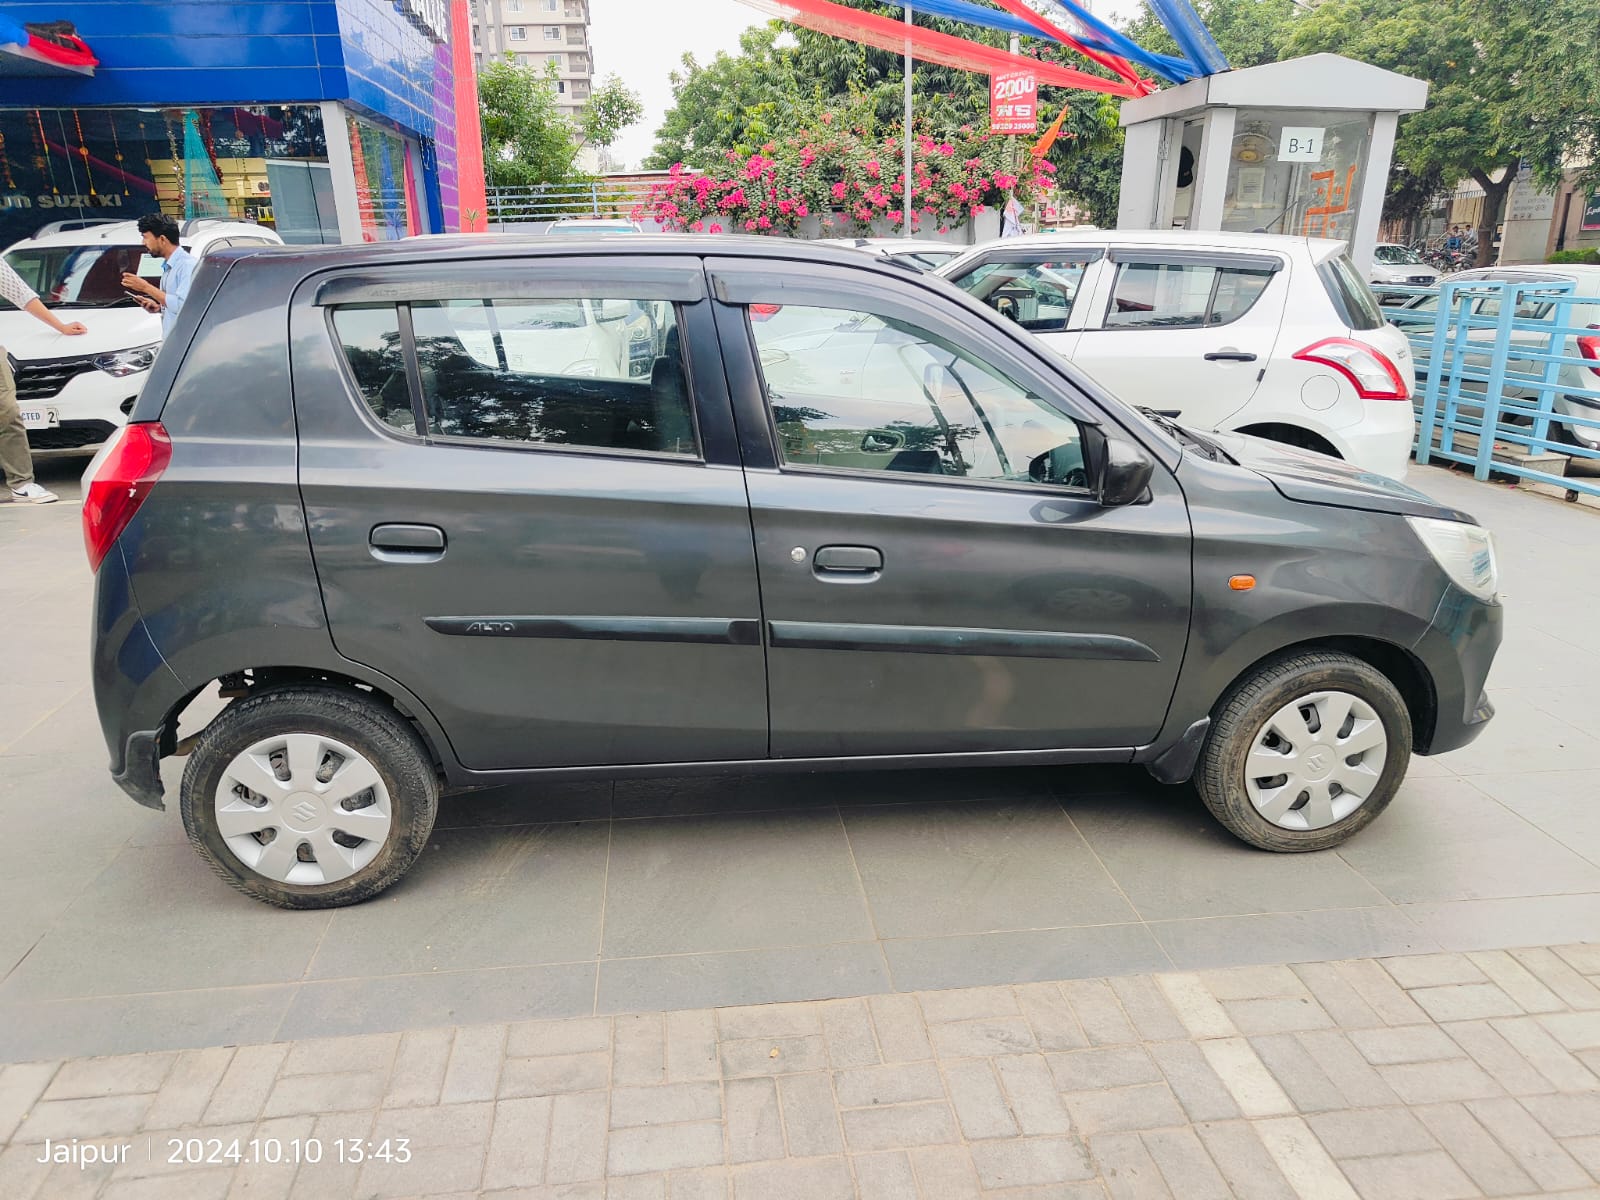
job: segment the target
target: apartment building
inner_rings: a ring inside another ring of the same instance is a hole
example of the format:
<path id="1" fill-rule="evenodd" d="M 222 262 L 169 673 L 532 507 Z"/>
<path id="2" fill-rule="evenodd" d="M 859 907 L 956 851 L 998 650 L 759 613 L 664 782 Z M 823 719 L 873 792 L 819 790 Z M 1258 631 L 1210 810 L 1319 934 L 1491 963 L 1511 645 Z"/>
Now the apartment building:
<path id="1" fill-rule="evenodd" d="M 559 72 L 562 112 L 575 117 L 587 101 L 595 78 L 589 35 L 589 0 L 471 0 L 473 42 L 479 68 L 510 53 L 521 64 L 537 67 L 552 61 Z"/>

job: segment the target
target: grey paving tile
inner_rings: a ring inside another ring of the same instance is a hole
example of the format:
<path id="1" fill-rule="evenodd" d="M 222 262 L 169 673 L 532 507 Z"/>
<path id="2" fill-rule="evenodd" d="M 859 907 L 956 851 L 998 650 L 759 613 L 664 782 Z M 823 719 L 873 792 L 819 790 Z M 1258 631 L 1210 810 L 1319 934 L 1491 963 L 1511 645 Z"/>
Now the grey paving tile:
<path id="1" fill-rule="evenodd" d="M 1149 921 L 1269 912 L 1287 909 L 1340 909 L 1381 904 L 1381 894 L 1335 854 L 1268 855 L 1239 842 L 1214 822 L 1190 787 L 1166 789 L 1135 804 L 1114 796 L 1065 802 L 1073 821 L 1142 917 Z M 1181 860 L 1183 869 L 1172 869 Z"/>
<path id="2" fill-rule="evenodd" d="M 401 1031 L 428 1026 L 590 1015 L 593 1006 L 595 967 L 591 965 L 521 967 L 318 982 L 301 985 L 280 1026 L 279 1037 L 284 1038 Z"/>
<path id="3" fill-rule="evenodd" d="M 1592 800 L 1600 792 L 1600 768 L 1580 771 L 1509 771 L 1474 775 L 1471 780 L 1473 785 L 1591 862 L 1600 865 L 1600 808 Z"/>
<path id="4" fill-rule="evenodd" d="M 1564 942 L 1591 936 L 1600 926 L 1600 892 L 1595 893 L 1411 904 L 1399 908 L 1442 948 L 1461 951 L 1499 949 Z"/>
<path id="5" fill-rule="evenodd" d="M 890 940 L 882 943 L 896 986 L 903 990 L 926 990 L 1105 976 L 1168 969 L 1172 965 L 1148 928 L 1137 923 L 1089 927 Z"/>
<path id="6" fill-rule="evenodd" d="M 131 1053 L 271 1041 L 294 997 L 295 987 L 279 986 L 218 990 L 176 991 L 136 996 L 105 997 L 24 1004 L 0 1004 L 0 1063 L 86 1055 Z"/>
<path id="7" fill-rule="evenodd" d="M 1337 852 L 1395 903 L 1417 903 L 1600 891 L 1600 868 L 1564 846 L 1461 778 L 1408 780 L 1379 822 Z M 1450 813 L 1449 821 L 1436 820 L 1440 810 Z"/>
<path id="8" fill-rule="evenodd" d="M 1033 802 L 844 809 L 844 820 L 880 937 L 901 938 L 1126 922 L 1136 916 L 1055 801 L 1044 798 Z"/>
<path id="9" fill-rule="evenodd" d="M 829 787 L 819 787 L 815 776 L 793 778 L 780 775 L 729 775 L 721 776 L 648 779 L 617 779 L 612 800 L 612 811 L 618 819 L 701 815 L 832 807 L 835 799 Z M 830 776 L 830 782 L 836 783 L 845 776 Z"/>
<path id="10" fill-rule="evenodd" d="M 1494 688 L 1496 716 L 1473 743 L 1451 754 L 1448 765 L 1459 774 L 1469 776 L 1505 770 L 1510 764 L 1537 763 L 1545 770 L 1587 770 L 1600 768 L 1600 741 L 1569 721 L 1539 708 L 1532 700 L 1533 689 Z"/>
<path id="11" fill-rule="evenodd" d="M 325 912 L 285 912 L 249 899 L 221 885 L 188 846 L 124 849 L 48 931 L 0 989 L 0 1003 L 294 982 L 302 976 L 330 918 Z"/>
<path id="12" fill-rule="evenodd" d="M 1178 969 L 1201 969 L 1254 964 L 1325 960 L 1404 954 L 1434 949 L 1434 943 L 1403 914 L 1390 907 L 1284 913 L 1151 923 L 1149 928 Z"/>
<path id="13" fill-rule="evenodd" d="M 709 1007 L 727 1004 L 754 1004 L 860 996 L 886 991 L 891 987 L 888 971 L 877 943 L 864 941 L 846 944 L 601 961 L 598 1012 L 611 1013 Z"/>
<path id="14" fill-rule="evenodd" d="M 614 826 L 606 894 L 604 953 L 608 958 L 730 951 L 870 939 L 874 934 L 841 823 L 831 810 L 617 822 Z"/>
<path id="15" fill-rule="evenodd" d="M 608 834 L 605 821 L 437 832 L 407 878 L 402 903 L 358 905 L 334 911 L 308 976 L 321 979 L 586 961 L 598 953 Z M 528 913 L 543 913 L 542 919 L 529 920 Z"/>

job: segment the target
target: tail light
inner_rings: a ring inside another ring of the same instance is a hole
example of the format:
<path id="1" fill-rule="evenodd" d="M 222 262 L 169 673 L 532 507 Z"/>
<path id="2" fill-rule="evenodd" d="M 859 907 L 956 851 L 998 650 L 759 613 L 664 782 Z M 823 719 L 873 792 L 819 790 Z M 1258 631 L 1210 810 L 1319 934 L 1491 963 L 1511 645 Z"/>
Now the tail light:
<path id="1" fill-rule="evenodd" d="M 1597 365 L 1588 368 L 1593 374 L 1600 375 L 1600 335 L 1579 336 L 1575 339 L 1578 350 L 1581 356 L 1587 359 L 1596 361 Z M 1600 330 L 1600 325 L 1592 325 L 1588 327 L 1593 330 Z"/>
<path id="2" fill-rule="evenodd" d="M 125 426 L 101 462 L 88 486 L 82 510 L 84 539 L 91 570 L 97 570 L 111 547 L 126 528 L 169 464 L 172 446 L 170 436 L 160 423 L 139 423 Z"/>
<path id="3" fill-rule="evenodd" d="M 782 305 L 770 303 L 755 303 L 748 306 L 749 318 L 754 322 L 763 322 L 781 311 Z"/>
<path id="4" fill-rule="evenodd" d="M 1408 400 L 1409 389 L 1404 377 L 1392 360 L 1376 348 L 1348 338 L 1330 337 L 1308 346 L 1292 355 L 1297 360 L 1319 363 L 1336 370 L 1349 379 L 1363 400 Z"/>

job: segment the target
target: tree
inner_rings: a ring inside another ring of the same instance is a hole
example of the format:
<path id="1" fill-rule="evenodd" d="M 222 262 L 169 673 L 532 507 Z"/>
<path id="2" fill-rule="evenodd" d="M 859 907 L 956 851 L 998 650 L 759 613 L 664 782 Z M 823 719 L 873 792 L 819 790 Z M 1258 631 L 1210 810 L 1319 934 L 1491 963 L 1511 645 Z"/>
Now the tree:
<path id="1" fill-rule="evenodd" d="M 1334 51 L 1430 81 L 1427 109 L 1402 118 L 1395 148 L 1397 162 L 1415 177 L 1446 180 L 1473 179 L 1486 195 L 1478 234 L 1479 265 L 1487 265 L 1493 255 L 1493 236 L 1520 164 L 1526 161 L 1540 185 L 1555 185 L 1567 162 L 1587 162 L 1586 177 L 1600 179 L 1600 23 L 1595 22 L 1592 0 L 1541 0 L 1533 4 L 1508 0 L 1326 0 L 1297 20 L 1287 48 L 1293 54 Z"/>
<path id="2" fill-rule="evenodd" d="M 602 150 L 609 148 L 622 131 L 639 121 L 645 112 L 637 93 L 629 89 L 618 76 L 610 73 L 591 94 L 579 118 L 579 125 L 582 138 L 580 145 L 592 145 Z"/>
<path id="3" fill-rule="evenodd" d="M 559 110 L 558 74 L 551 63 L 541 73 L 508 59 L 489 64 L 479 75 L 480 120 L 482 125 L 486 181 L 490 187 L 527 187 L 570 184 L 584 180 L 576 165 L 577 147 L 573 125 Z"/>

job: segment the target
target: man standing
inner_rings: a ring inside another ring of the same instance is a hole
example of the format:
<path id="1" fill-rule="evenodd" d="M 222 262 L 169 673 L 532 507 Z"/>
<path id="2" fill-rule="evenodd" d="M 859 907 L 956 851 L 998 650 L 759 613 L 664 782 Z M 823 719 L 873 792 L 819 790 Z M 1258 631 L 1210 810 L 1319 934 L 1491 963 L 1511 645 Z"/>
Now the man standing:
<path id="1" fill-rule="evenodd" d="M 135 298 L 148 312 L 160 312 L 163 338 L 169 335 L 188 294 L 195 264 L 194 258 L 179 245 L 180 231 L 176 221 L 163 213 L 141 215 L 136 224 L 149 255 L 162 259 L 162 280 L 160 288 L 133 273 L 123 273 L 121 286 L 137 294 Z"/>
<path id="2" fill-rule="evenodd" d="M 30 449 L 17 401 L 15 385 L 9 359 L 0 347 L 0 462 L 13 502 L 50 503 L 58 500 L 59 496 L 34 482 Z M 80 335 L 89 332 L 83 324 L 62 322 L 42 303 L 34 292 L 10 266 L 0 259 L 0 296 L 18 308 L 36 317 L 62 335 Z"/>

